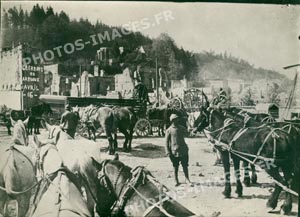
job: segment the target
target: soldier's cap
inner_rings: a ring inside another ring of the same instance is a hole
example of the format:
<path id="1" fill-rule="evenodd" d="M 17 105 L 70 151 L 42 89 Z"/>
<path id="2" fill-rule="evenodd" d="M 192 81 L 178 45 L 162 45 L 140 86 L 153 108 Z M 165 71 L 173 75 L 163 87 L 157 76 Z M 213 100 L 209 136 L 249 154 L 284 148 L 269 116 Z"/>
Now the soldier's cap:
<path id="1" fill-rule="evenodd" d="M 171 123 L 172 122 L 180 117 L 176 114 L 171 114 L 170 119 Z"/>

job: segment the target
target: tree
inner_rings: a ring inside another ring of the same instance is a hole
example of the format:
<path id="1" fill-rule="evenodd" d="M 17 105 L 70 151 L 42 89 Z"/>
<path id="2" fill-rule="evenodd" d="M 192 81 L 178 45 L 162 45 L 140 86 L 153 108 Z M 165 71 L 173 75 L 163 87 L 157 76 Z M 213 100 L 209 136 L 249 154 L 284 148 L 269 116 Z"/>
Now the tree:
<path id="1" fill-rule="evenodd" d="M 3 9 L 2 23 L 3 28 L 5 29 L 9 28 L 9 18 L 8 13 L 4 10 Z"/>

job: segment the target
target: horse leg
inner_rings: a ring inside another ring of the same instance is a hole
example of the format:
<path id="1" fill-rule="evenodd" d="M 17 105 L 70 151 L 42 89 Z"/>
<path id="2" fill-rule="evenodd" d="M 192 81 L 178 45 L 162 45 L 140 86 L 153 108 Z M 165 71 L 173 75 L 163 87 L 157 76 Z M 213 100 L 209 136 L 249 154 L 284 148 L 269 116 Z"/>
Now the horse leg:
<path id="1" fill-rule="evenodd" d="M 230 198 L 231 192 L 230 175 L 230 163 L 229 152 L 227 151 L 220 151 L 225 175 L 225 188 L 223 192 L 223 194 L 226 198 Z"/>
<path id="2" fill-rule="evenodd" d="M 93 128 L 91 129 L 93 134 L 93 140 L 96 141 L 96 128 L 95 127 L 91 127 Z"/>
<path id="3" fill-rule="evenodd" d="M 254 164 L 249 165 L 251 166 L 251 172 L 252 170 L 251 179 L 252 184 L 257 184 L 257 175 L 256 171 L 255 166 Z"/>
<path id="4" fill-rule="evenodd" d="M 91 139 L 91 129 L 88 125 L 87 129 L 88 133 L 88 137 L 90 141 Z"/>
<path id="5" fill-rule="evenodd" d="M 7 122 L 6 126 L 8 134 L 8 135 L 12 135 L 11 134 L 10 124 L 8 123 Z"/>
<path id="6" fill-rule="evenodd" d="M 132 149 L 132 142 L 134 130 L 134 126 L 132 126 L 130 130 L 129 135 L 128 150 L 131 151 Z"/>
<path id="7" fill-rule="evenodd" d="M 126 152 L 128 151 L 128 147 L 127 146 L 129 139 L 129 135 L 126 129 L 120 128 L 119 127 L 120 132 L 124 134 L 125 138 L 125 140 L 123 144 L 123 151 Z"/>
<path id="8" fill-rule="evenodd" d="M 275 189 L 271 195 L 267 203 L 267 207 L 274 209 L 276 208 L 279 196 L 282 190 L 282 188 L 276 184 L 275 185 Z M 266 170 L 268 174 L 272 177 L 277 181 L 283 184 L 284 186 L 284 180 L 282 176 L 281 176 L 277 167 L 272 167 Z"/>
<path id="9" fill-rule="evenodd" d="M 114 140 L 111 134 L 112 133 L 106 133 L 107 137 L 109 143 L 108 150 L 109 155 L 113 155 L 114 153 Z"/>
<path id="10" fill-rule="evenodd" d="M 250 186 L 250 182 L 249 167 L 249 163 L 247 161 L 243 161 L 244 174 L 244 178 L 243 183 L 246 184 L 244 185 L 248 187 Z"/>
<path id="11" fill-rule="evenodd" d="M 292 208 L 292 195 L 290 193 L 286 192 L 285 195 L 285 199 L 284 203 L 281 207 L 281 209 L 285 215 L 289 214 L 291 212 Z M 288 167 L 285 168 L 281 170 L 283 170 L 284 177 L 286 181 L 287 187 L 291 189 L 292 185 L 292 173 Z"/>
<path id="12" fill-rule="evenodd" d="M 240 161 L 236 156 L 232 155 L 232 158 L 234 166 L 234 171 L 236 179 L 236 192 L 238 195 L 238 197 L 242 197 L 242 193 L 243 189 L 240 179 Z"/>
<path id="13" fill-rule="evenodd" d="M 39 130 L 40 126 L 40 121 L 38 118 L 35 123 L 35 126 L 36 134 L 40 134 Z"/>
<path id="14" fill-rule="evenodd" d="M 114 153 L 118 151 L 118 146 L 117 137 L 117 133 L 115 133 L 117 132 L 113 133 L 113 142 L 114 148 L 113 146 L 114 150 Z"/>

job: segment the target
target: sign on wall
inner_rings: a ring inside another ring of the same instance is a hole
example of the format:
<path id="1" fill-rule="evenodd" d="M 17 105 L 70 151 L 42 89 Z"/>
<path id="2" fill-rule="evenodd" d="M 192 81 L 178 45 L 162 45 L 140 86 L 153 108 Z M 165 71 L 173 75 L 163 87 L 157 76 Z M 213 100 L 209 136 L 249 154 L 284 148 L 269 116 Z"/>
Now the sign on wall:
<path id="1" fill-rule="evenodd" d="M 44 70 L 43 66 L 24 66 L 22 70 L 22 105 L 23 109 L 26 109 L 31 107 L 38 102 L 38 99 L 41 92 L 43 80 L 43 74 Z"/>

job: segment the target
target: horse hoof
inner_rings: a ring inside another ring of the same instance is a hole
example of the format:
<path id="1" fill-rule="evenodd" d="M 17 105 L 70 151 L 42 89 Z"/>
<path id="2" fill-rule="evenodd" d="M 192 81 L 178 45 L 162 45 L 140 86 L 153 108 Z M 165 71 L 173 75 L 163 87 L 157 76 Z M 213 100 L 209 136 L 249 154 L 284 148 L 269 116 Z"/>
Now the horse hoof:
<path id="1" fill-rule="evenodd" d="M 226 198 L 230 198 L 231 197 L 231 193 L 229 192 L 223 191 L 222 193 L 225 197 Z"/>
<path id="2" fill-rule="evenodd" d="M 236 191 L 235 193 L 239 196 L 237 197 L 242 197 L 243 195 L 243 193 L 241 192 Z"/>
<path id="3" fill-rule="evenodd" d="M 277 207 L 277 201 L 273 200 L 271 200 L 269 199 L 267 203 L 267 207 L 274 209 Z"/>
<path id="4" fill-rule="evenodd" d="M 281 207 L 280 212 L 282 215 L 287 215 L 291 212 L 292 208 L 292 205 L 283 204 Z"/>
<path id="5" fill-rule="evenodd" d="M 248 187 L 250 186 L 250 178 L 244 178 L 243 182 L 247 188 Z"/>

